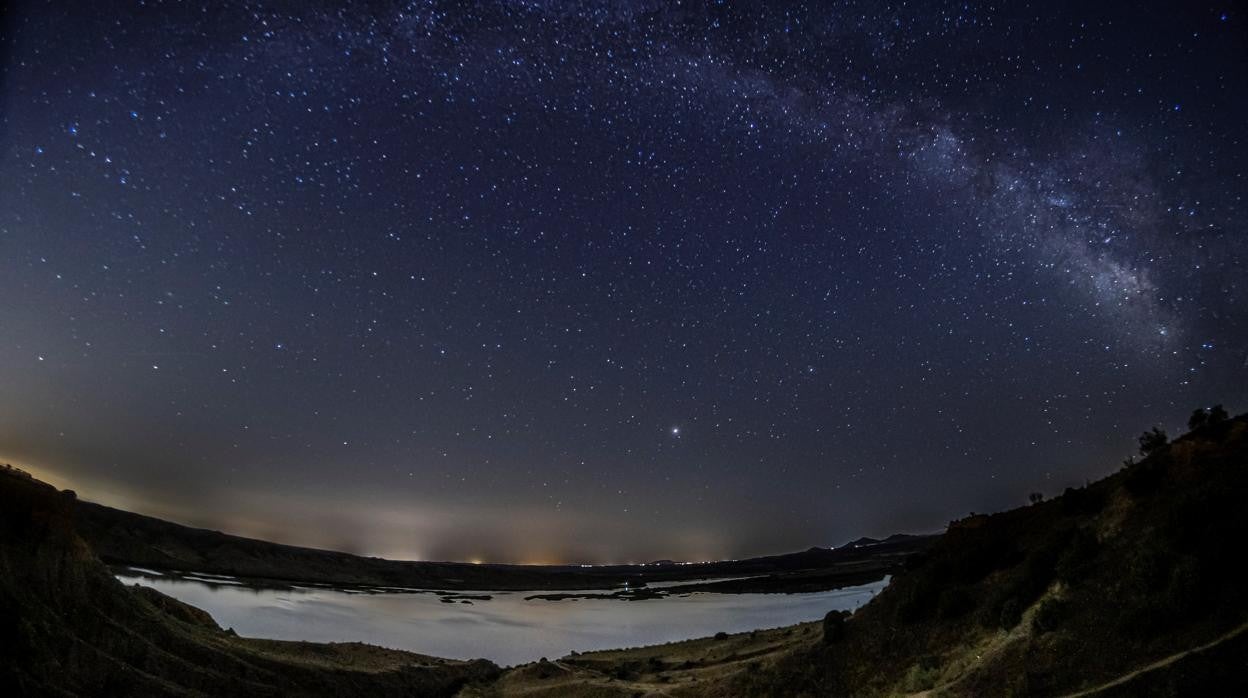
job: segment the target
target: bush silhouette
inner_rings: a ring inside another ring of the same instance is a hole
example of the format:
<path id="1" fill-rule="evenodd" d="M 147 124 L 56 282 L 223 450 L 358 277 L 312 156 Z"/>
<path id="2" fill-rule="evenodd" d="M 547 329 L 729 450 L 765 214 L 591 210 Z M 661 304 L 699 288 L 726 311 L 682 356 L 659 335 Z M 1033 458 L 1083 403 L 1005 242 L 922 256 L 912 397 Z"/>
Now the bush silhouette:
<path id="1" fill-rule="evenodd" d="M 1194 431 L 1202 427 L 1208 422 L 1209 414 L 1204 408 L 1195 409 L 1188 420 L 1187 424 L 1189 431 Z"/>
<path id="2" fill-rule="evenodd" d="M 1139 450 L 1142 456 L 1147 456 L 1166 446 L 1168 439 L 1166 432 L 1158 427 L 1153 427 L 1151 431 L 1144 432 L 1139 438 Z"/>
<path id="3" fill-rule="evenodd" d="M 1057 599 L 1050 598 L 1043 601 L 1037 609 L 1032 621 L 1033 630 L 1038 633 L 1045 633 L 1055 630 L 1067 614 L 1067 607 L 1065 603 Z"/>
<path id="4" fill-rule="evenodd" d="M 1229 415 L 1225 409 L 1220 403 L 1210 408 L 1199 408 L 1193 411 L 1188 421 L 1188 426 L 1189 430 L 1194 431 L 1206 426 L 1215 426 L 1224 423 L 1229 419 Z"/>
<path id="5" fill-rule="evenodd" d="M 1218 425 L 1228 420 L 1229 416 L 1226 410 L 1221 404 L 1217 404 L 1208 410 L 1208 414 L 1207 423 L 1210 425 Z"/>
<path id="6" fill-rule="evenodd" d="M 834 610 L 827 613 L 823 621 L 823 644 L 835 644 L 844 638 L 845 632 L 845 620 L 850 616 L 849 612 Z"/>

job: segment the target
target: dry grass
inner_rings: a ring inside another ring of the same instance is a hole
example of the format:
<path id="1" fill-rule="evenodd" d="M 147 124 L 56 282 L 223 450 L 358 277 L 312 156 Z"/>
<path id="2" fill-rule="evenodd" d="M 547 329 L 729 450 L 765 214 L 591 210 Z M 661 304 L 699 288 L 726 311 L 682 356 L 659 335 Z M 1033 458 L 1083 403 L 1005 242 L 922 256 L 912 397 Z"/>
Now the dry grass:
<path id="1" fill-rule="evenodd" d="M 471 688 L 460 694 L 468 698 L 524 696 L 528 697 L 567 696 L 577 698 L 629 696 L 723 696 L 726 683 L 741 674 L 769 665 L 782 654 L 819 642 L 822 633 L 817 621 L 783 628 L 711 637 L 647 647 L 574 654 L 551 662 L 526 664 L 508 671 L 495 685 L 488 688 Z"/>

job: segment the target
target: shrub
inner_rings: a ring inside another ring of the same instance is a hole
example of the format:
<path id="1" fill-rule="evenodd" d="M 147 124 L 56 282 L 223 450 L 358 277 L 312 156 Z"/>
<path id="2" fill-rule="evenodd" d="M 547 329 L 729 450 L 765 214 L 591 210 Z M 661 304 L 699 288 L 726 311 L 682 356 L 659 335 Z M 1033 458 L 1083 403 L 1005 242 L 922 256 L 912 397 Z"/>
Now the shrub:
<path id="1" fill-rule="evenodd" d="M 639 663 L 632 661 L 627 661 L 613 667 L 608 670 L 612 678 L 623 681 L 627 681 L 635 679 L 639 674 L 640 667 Z"/>
<path id="2" fill-rule="evenodd" d="M 1035 632 L 1041 634 L 1055 630 L 1067 614 L 1068 609 L 1066 603 L 1058 599 L 1051 598 L 1043 601 L 1037 609 L 1032 620 L 1032 627 Z"/>
<path id="3" fill-rule="evenodd" d="M 1192 412 L 1188 420 L 1187 424 L 1189 431 L 1196 431 L 1205 425 L 1208 420 L 1208 414 L 1204 408 L 1198 408 Z"/>
<path id="4" fill-rule="evenodd" d="M 1165 431 L 1157 427 L 1153 427 L 1150 431 L 1145 432 L 1138 438 L 1140 454 L 1144 456 L 1147 456 L 1157 451 L 1165 446 L 1168 442 L 1168 437 Z"/>
<path id="5" fill-rule="evenodd" d="M 934 687 L 939 676 L 939 668 L 932 666 L 923 666 L 924 662 L 911 666 L 904 678 L 903 685 L 907 691 L 914 692 L 918 692 L 930 690 Z"/>
<path id="6" fill-rule="evenodd" d="M 1220 403 L 1210 408 L 1208 412 L 1207 424 L 1216 425 L 1226 421 L 1230 418 L 1225 408 Z"/>
<path id="7" fill-rule="evenodd" d="M 834 644 L 842 640 L 845 635 L 845 620 L 850 616 L 849 612 L 845 611 L 833 610 L 826 614 L 823 621 L 823 643 L 826 645 Z"/>

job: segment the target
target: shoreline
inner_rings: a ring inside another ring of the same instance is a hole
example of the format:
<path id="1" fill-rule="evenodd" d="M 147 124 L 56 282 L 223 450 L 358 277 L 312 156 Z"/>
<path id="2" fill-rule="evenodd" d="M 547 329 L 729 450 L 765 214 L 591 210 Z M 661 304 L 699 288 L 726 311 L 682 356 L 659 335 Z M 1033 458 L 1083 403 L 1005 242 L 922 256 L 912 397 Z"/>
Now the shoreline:
<path id="1" fill-rule="evenodd" d="M 571 589 L 551 592 L 543 589 L 460 589 L 338 584 L 330 582 L 293 582 L 269 578 L 214 574 L 200 571 L 171 569 L 161 570 L 122 564 L 107 564 L 108 571 L 127 584 L 142 579 L 203 584 L 209 587 L 239 587 L 254 591 L 334 591 L 350 594 L 433 594 L 445 601 L 488 601 L 498 594 L 528 594 L 523 600 L 562 601 L 584 599 L 607 599 L 627 601 L 652 600 L 685 596 L 696 593 L 727 595 L 760 594 L 796 594 L 817 593 L 854 587 L 885 580 L 891 575 L 884 570 L 852 571 L 829 574 L 759 575 L 748 577 L 707 577 L 645 585 L 624 585 L 605 589 Z"/>

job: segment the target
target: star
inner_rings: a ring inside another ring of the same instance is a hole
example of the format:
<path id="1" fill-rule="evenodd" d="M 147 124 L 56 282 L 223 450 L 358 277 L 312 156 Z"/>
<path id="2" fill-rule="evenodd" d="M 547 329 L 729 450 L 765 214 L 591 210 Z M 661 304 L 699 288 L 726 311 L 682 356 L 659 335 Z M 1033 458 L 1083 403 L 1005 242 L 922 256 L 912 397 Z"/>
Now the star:
<path id="1" fill-rule="evenodd" d="M 355 512 L 354 529 L 399 537 L 406 510 L 446 511 L 446 521 L 479 515 L 473 532 L 428 529 L 459 560 L 489 539 L 491 561 L 542 537 L 517 533 L 516 516 L 567 501 L 545 531 L 608 530 L 617 486 L 637 511 L 658 511 L 652 531 L 594 542 L 645 559 L 706 554 L 672 542 L 698 540 L 726 554 L 781 552 L 844 533 L 846 541 L 891 525 L 895 506 L 931 514 L 914 526 L 942 526 L 990 476 L 1005 507 L 1058 462 L 1051 479 L 1081 482 L 1097 473 L 1071 446 L 1110 453 L 1122 435 L 1104 427 L 1181 420 L 1183 402 L 1248 405 L 1245 366 L 1243 207 L 1248 149 L 1248 70 L 1242 34 L 1235 10 L 1174 2 L 1149 13 L 1053 2 L 1026 18 L 987 3 L 953 22 L 948 8 L 913 2 L 903 21 L 881 3 L 727 3 L 694 13 L 665 2 L 639 13 L 629 4 L 505 4 L 482 15 L 477 3 L 414 3 L 396 15 L 362 2 L 343 15 L 314 3 L 269 3 L 260 15 L 228 2 L 206 23 L 199 8 L 172 2 L 153 18 L 102 0 L 55 20 L 27 23 L 6 57 L 4 139 L 18 157 L 0 158 L 0 425 L 19 425 L 30 448 L 94 478 L 77 454 L 96 453 L 116 491 L 144 482 L 154 463 L 178 464 L 145 495 L 176 498 L 192 520 L 219 501 L 261 502 L 291 481 L 306 495 L 230 516 L 272 525 L 306 518 L 297 506 Z M 234 418 L 254 425 L 228 459 L 218 455 Z M 299 543 L 338 544 L 330 540 L 310 526 L 289 533 Z M 132 458 L 155 426 L 169 433 Z M 35 17 L 48 11 L 36 0 L 15 0 Z M 552 535 L 551 548 L 586 550 Z"/>

